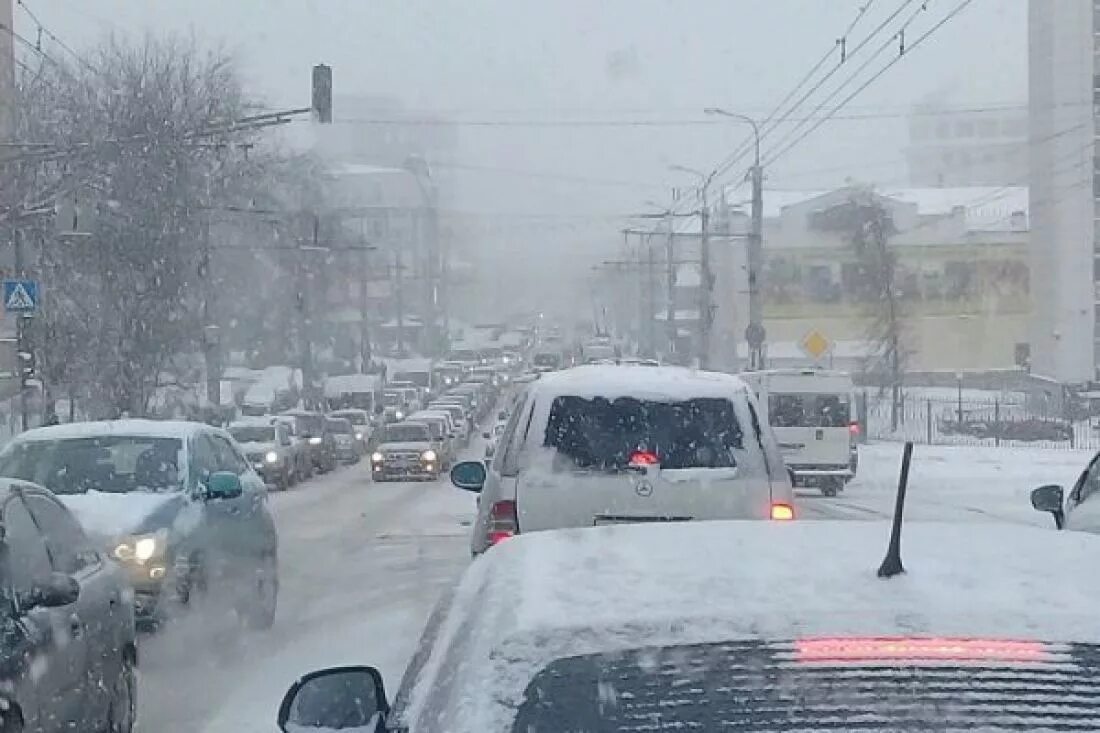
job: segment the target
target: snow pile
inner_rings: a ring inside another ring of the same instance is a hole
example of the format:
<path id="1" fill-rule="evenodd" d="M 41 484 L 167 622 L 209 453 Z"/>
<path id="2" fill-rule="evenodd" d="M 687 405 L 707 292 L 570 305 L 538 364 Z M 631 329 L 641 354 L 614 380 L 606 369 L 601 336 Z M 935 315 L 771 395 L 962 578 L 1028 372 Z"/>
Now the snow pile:
<path id="1" fill-rule="evenodd" d="M 1095 618 L 1100 588 L 1079 573 L 1081 560 L 1100 553 L 1100 538 L 1088 534 L 992 525 L 910 524 L 902 541 L 908 574 L 886 581 L 875 577 L 890 532 L 887 523 L 769 522 L 710 522 L 653 526 L 620 526 L 525 535 L 496 547 L 470 568 L 460 585 L 437 644 L 418 677 L 402 721 L 422 730 L 509 730 L 526 686 L 536 673 L 560 657 L 664 645 L 704 643 L 738 639 L 786 639 L 813 636 L 960 636 L 1100 642 L 1100 625 Z M 438 711 L 440 719 L 427 719 L 429 709 Z M 428 700 L 449 690 L 446 700 Z"/>

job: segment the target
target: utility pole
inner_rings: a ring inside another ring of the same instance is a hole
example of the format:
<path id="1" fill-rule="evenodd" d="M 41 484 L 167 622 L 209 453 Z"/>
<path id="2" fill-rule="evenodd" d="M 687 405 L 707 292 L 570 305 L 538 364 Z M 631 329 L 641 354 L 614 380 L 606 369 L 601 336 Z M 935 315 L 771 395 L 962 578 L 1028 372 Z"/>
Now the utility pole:
<path id="1" fill-rule="evenodd" d="M 404 313 L 403 290 L 403 266 L 400 247 L 400 243 L 395 250 L 394 277 L 394 288 L 396 315 L 396 343 L 398 356 L 404 356 Z"/>
<path id="2" fill-rule="evenodd" d="M 711 290 L 713 279 L 710 266 L 708 188 L 711 180 L 709 177 L 701 189 L 701 208 L 700 215 L 701 223 L 700 256 L 700 283 L 698 291 L 699 307 L 699 324 L 698 361 L 700 369 L 707 369 L 709 364 L 711 327 L 712 323 Z"/>
<path id="3" fill-rule="evenodd" d="M 315 213 L 312 217 L 312 247 L 300 245 L 297 254 L 297 271 L 296 275 L 297 291 L 297 302 L 299 314 L 299 342 L 303 392 L 308 407 L 312 398 L 313 378 L 313 368 L 311 330 L 310 285 L 309 281 L 311 273 L 306 261 L 307 252 L 311 249 L 315 251 L 319 246 L 319 218 Z"/>
<path id="4" fill-rule="evenodd" d="M 27 363 L 33 363 L 33 358 L 26 358 L 30 348 L 27 337 L 26 316 L 22 313 L 15 313 L 16 323 L 16 360 L 20 389 L 19 396 L 20 418 L 21 430 L 26 431 L 29 427 L 28 384 Z M 13 230 L 14 268 L 17 277 L 21 278 L 25 275 L 24 262 L 23 232 L 17 223 Z"/>
<path id="5" fill-rule="evenodd" d="M 370 271 L 368 249 L 364 246 L 361 257 L 362 278 L 360 288 L 360 372 L 365 374 L 372 357 L 368 317 L 369 313 L 369 293 Z"/>
<path id="6" fill-rule="evenodd" d="M 647 274 L 646 283 L 647 299 L 646 322 L 645 326 L 647 348 L 644 355 L 648 357 L 655 357 L 656 349 L 655 316 L 656 312 L 656 259 L 651 234 L 646 234 L 647 258 Z"/>
<path id="7" fill-rule="evenodd" d="M 211 302 L 215 296 L 211 278 L 211 259 L 212 253 L 210 212 L 207 212 L 202 223 L 200 262 L 200 286 L 202 297 L 202 328 L 203 348 L 206 377 L 206 390 L 207 402 L 213 412 L 221 406 L 221 381 L 222 371 L 219 329 L 213 320 L 214 307 Z"/>
<path id="8" fill-rule="evenodd" d="M 666 279 L 666 298 L 667 302 L 666 321 L 667 351 L 669 355 L 674 354 L 677 335 L 677 329 L 675 315 L 675 284 L 676 280 L 675 265 L 675 235 L 671 213 L 670 211 L 665 220 L 667 236 L 666 253 L 667 264 Z"/>

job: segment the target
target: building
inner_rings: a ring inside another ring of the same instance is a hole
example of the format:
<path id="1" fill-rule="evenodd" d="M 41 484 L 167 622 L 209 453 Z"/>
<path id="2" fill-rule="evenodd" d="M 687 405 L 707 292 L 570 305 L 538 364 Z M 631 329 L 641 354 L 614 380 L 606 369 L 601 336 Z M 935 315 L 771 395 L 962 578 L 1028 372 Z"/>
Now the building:
<path id="1" fill-rule="evenodd" d="M 890 215 L 897 231 L 887 239 L 897 258 L 906 333 L 903 346 L 910 354 L 909 368 L 918 371 L 1010 369 L 1026 361 L 1029 316 L 1028 199 L 1026 187 L 906 188 L 873 194 Z M 830 212 L 846 204 L 860 189 L 843 188 L 830 191 L 765 191 L 763 296 L 764 324 L 768 334 L 768 360 L 797 358 L 799 344 L 810 331 L 818 331 L 834 342 L 848 364 L 860 350 L 866 355 L 874 348 L 867 343 L 875 306 L 866 290 L 865 279 L 848 236 L 825 225 Z M 747 215 L 737 208 L 724 214 L 733 237 L 712 246 L 718 270 L 715 292 L 716 322 L 728 323 L 715 333 L 743 334 L 747 321 L 747 274 L 744 267 L 743 240 L 735 235 L 748 231 Z M 727 200 L 744 200 L 739 191 L 727 194 Z M 745 344 L 738 338 L 737 354 L 746 354 Z"/>
<path id="2" fill-rule="evenodd" d="M 1025 106 L 949 106 L 936 101 L 926 101 L 913 109 L 908 122 L 909 143 L 905 150 L 909 184 L 918 187 L 956 187 L 1021 185 L 1026 182 L 1028 159 L 1027 147 L 1028 111 Z"/>
<path id="3" fill-rule="evenodd" d="M 1033 309 L 1029 335 L 1033 373 L 1065 383 L 1080 384 L 1097 378 L 1097 366 L 1100 361 L 1100 251 L 1097 234 L 1100 187 L 1097 183 L 1095 102 L 1100 99 L 1100 57 L 1095 35 L 1100 29 L 1100 3 L 1095 0 L 1030 0 L 1028 26 L 1031 225 L 1030 258 Z"/>

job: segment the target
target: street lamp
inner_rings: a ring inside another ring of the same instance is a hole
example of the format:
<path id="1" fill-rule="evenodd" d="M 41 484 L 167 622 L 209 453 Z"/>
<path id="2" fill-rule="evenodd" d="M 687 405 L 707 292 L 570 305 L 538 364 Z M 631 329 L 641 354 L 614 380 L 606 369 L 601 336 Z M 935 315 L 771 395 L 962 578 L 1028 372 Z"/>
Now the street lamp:
<path id="1" fill-rule="evenodd" d="M 738 120 L 745 122 L 751 126 L 753 130 L 754 140 L 754 166 L 758 168 L 760 165 L 760 135 L 758 123 L 751 117 L 738 113 L 729 111 L 716 107 L 708 107 L 704 109 L 704 113 L 710 115 L 722 116 Z"/>
<path id="2" fill-rule="evenodd" d="M 701 209 L 699 213 L 701 222 L 700 247 L 699 323 L 698 362 L 700 368 L 707 368 L 710 354 L 711 298 L 712 277 L 711 273 L 709 243 L 709 213 L 708 190 L 713 180 L 719 174 L 719 167 L 708 173 L 680 165 L 670 165 L 669 170 L 686 172 L 697 177 L 700 182 Z"/>

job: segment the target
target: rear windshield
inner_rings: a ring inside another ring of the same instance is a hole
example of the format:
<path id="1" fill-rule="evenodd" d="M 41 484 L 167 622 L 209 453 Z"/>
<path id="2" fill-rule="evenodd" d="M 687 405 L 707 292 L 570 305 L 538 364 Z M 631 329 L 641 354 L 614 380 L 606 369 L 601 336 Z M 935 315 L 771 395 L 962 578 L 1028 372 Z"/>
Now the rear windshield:
<path id="1" fill-rule="evenodd" d="M 351 424 L 349 421 L 342 419 L 330 419 L 326 421 L 329 432 L 336 434 L 352 434 L 352 429 Z"/>
<path id="2" fill-rule="evenodd" d="M 552 367 L 560 365 L 562 358 L 560 355 L 551 353 L 539 353 L 533 357 L 532 362 L 535 366 L 548 367 Z"/>
<path id="3" fill-rule="evenodd" d="M 769 422 L 774 427 L 847 427 L 850 422 L 850 409 L 849 400 L 846 395 L 828 394 L 793 393 L 787 394 L 773 393 L 768 396 Z"/>
<path id="4" fill-rule="evenodd" d="M 591 399 L 560 395 L 552 404 L 544 442 L 545 446 L 557 449 L 558 456 L 580 469 L 618 470 L 628 466 L 632 455 L 639 451 L 655 453 L 664 469 L 732 467 L 736 465 L 733 450 L 742 448 L 742 430 L 736 418 L 733 404 L 727 399 L 701 398 L 677 402 L 657 402 L 624 397 L 611 401 L 599 397 Z"/>
<path id="5" fill-rule="evenodd" d="M 430 387 L 430 372 L 422 371 L 404 371 L 393 374 L 393 381 L 398 382 L 407 382 L 425 388 Z"/>
<path id="6" fill-rule="evenodd" d="M 427 442 L 429 439 L 429 433 L 426 426 L 400 425 L 392 425 L 384 429 L 382 443 L 417 442 Z"/>
<path id="7" fill-rule="evenodd" d="M 229 428 L 229 432 L 235 440 L 241 443 L 258 442 L 264 443 L 269 442 L 273 442 L 276 438 L 274 426 L 239 426 Z"/>
<path id="8" fill-rule="evenodd" d="M 1071 644 L 1052 654 L 1049 662 L 1034 663 L 974 661 L 921 664 L 910 661 L 853 664 L 800 661 L 794 644 L 733 643 L 651 648 L 620 653 L 558 659 L 535 676 L 527 687 L 511 729 L 514 733 L 561 731 L 796 731 L 990 731 L 1095 730 L 1100 713 L 1100 659 L 1094 645 Z"/>
<path id="9" fill-rule="evenodd" d="M 178 438 L 110 435 L 56 440 L 13 441 L 0 452 L 0 476 L 34 482 L 58 494 L 81 494 L 90 491 L 125 493 L 137 491 L 175 491 L 181 488 L 179 458 L 183 443 Z"/>

